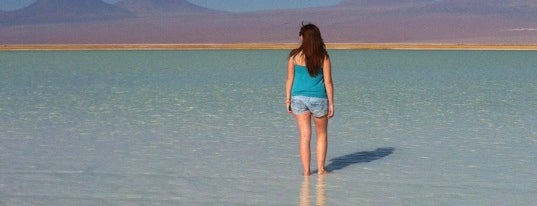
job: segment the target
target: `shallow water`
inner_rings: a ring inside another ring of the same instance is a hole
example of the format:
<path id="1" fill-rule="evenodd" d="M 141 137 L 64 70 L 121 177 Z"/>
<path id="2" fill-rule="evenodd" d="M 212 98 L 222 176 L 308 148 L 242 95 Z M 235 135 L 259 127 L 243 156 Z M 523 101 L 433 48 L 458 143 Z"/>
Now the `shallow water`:
<path id="1" fill-rule="evenodd" d="M 343 205 L 530 205 L 537 201 L 537 93 L 537 51 L 372 51 L 338 50 L 331 51 L 336 92 L 336 116 L 329 124 L 329 146 L 327 168 L 334 171 L 326 177 L 313 176 L 303 179 L 297 149 L 297 132 L 294 119 L 285 113 L 284 101 L 285 62 L 287 51 L 273 50 L 218 51 L 92 51 L 70 52 L 0 52 L 0 205 Z"/>

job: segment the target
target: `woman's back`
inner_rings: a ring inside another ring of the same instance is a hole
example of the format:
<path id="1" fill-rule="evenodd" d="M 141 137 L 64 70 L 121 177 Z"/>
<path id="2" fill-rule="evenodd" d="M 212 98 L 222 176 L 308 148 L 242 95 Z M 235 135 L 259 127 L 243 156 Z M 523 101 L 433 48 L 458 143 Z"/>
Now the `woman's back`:
<path id="1" fill-rule="evenodd" d="M 305 60 L 304 56 L 299 53 L 293 57 L 294 65 L 294 78 L 291 93 L 292 96 L 302 96 L 323 98 L 327 98 L 327 96 L 324 81 L 324 76 L 322 72 L 317 73 L 315 76 L 311 76 L 305 64 Z"/>

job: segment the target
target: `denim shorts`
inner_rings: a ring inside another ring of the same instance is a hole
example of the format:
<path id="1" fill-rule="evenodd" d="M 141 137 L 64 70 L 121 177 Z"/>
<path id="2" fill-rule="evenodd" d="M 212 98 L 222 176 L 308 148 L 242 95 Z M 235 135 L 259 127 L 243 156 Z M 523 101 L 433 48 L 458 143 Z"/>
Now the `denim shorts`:
<path id="1" fill-rule="evenodd" d="M 300 96 L 293 96 L 291 99 L 291 108 L 292 112 L 296 115 L 301 114 L 308 111 L 312 113 L 315 117 L 322 117 L 328 114 L 328 100 L 325 98 L 312 97 Z"/>

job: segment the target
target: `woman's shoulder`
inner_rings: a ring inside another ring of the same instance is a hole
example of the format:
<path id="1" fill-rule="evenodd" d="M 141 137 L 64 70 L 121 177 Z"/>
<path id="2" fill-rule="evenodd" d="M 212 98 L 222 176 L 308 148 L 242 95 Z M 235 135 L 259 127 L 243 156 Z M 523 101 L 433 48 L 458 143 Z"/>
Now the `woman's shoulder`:
<path id="1" fill-rule="evenodd" d="M 298 52 L 297 53 L 292 55 L 291 57 L 290 55 L 290 59 L 292 59 L 294 63 L 294 64 L 299 65 L 304 65 L 306 64 L 305 59 L 305 58 L 304 54 L 300 51 Z"/>
<path id="2" fill-rule="evenodd" d="M 298 48 L 291 50 L 289 54 L 289 57 L 293 57 L 299 55 L 297 54 L 301 53 L 301 50 Z"/>

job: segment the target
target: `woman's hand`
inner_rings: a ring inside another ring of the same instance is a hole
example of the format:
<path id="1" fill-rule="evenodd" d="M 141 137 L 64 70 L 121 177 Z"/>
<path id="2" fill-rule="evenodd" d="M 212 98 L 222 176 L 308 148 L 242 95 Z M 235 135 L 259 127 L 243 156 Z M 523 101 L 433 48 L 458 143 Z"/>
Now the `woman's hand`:
<path id="1" fill-rule="evenodd" d="M 330 103 L 329 102 L 328 109 L 328 117 L 329 119 L 333 117 L 334 117 L 335 113 L 334 104 Z"/>
<path id="2" fill-rule="evenodd" d="M 285 104 L 286 102 L 286 109 L 289 114 L 293 113 L 292 112 L 291 107 L 291 103 L 290 99 L 286 99 Z"/>

